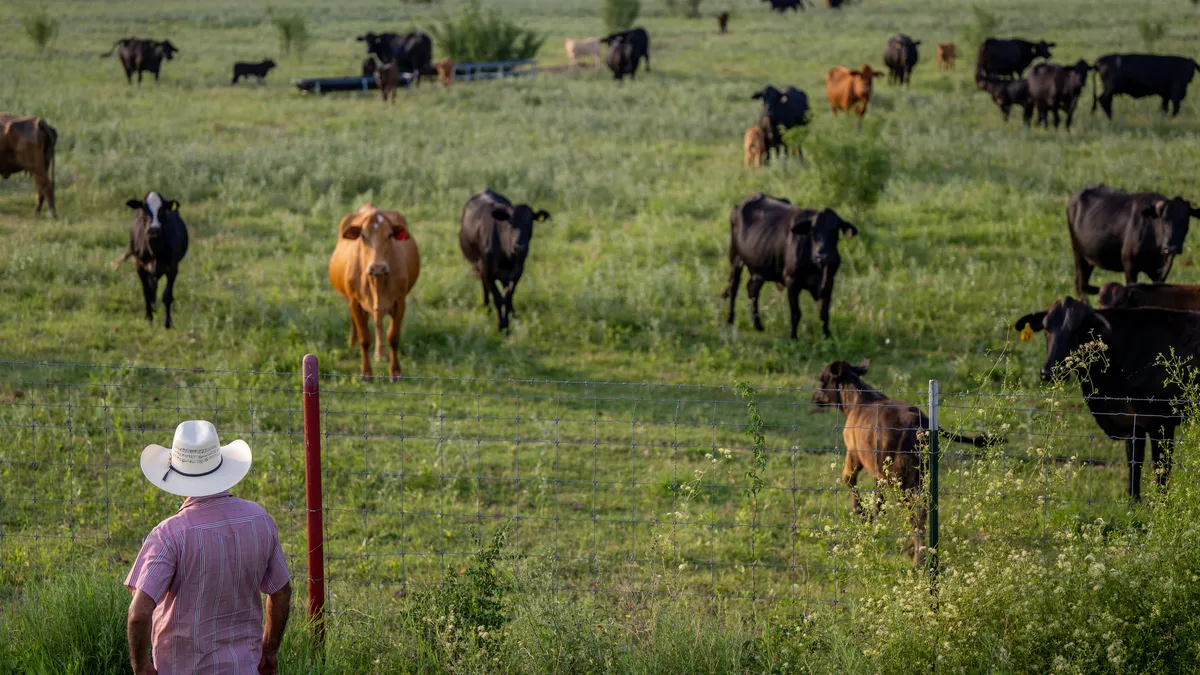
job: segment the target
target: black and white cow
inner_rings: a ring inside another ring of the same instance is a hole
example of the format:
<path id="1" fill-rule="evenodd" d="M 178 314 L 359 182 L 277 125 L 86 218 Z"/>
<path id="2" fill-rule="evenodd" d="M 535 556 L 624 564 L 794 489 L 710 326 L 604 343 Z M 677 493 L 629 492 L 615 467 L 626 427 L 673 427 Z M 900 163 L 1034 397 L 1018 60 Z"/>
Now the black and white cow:
<path id="1" fill-rule="evenodd" d="M 188 245 L 188 230 L 178 211 L 179 205 L 177 201 L 164 199 L 159 193 L 151 191 L 141 200 L 132 199 L 126 202 L 127 206 L 135 211 L 130 236 L 130 247 L 113 265 L 114 269 L 131 257 L 135 259 L 144 297 L 147 319 L 152 322 L 157 292 L 158 280 L 165 275 L 168 281 L 161 297 L 165 308 L 165 328 L 172 327 L 171 309 L 174 297 L 173 291 L 180 261 L 186 256 Z"/>

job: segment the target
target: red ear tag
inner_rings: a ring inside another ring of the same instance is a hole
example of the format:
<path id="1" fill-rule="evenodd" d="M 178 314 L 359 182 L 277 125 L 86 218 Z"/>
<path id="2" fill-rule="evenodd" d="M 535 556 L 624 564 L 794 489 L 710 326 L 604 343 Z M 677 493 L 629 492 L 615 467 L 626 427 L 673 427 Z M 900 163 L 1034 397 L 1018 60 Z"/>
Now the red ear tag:
<path id="1" fill-rule="evenodd" d="M 401 241 L 408 240 L 409 236 L 406 230 L 402 229 L 396 233 L 395 238 Z"/>

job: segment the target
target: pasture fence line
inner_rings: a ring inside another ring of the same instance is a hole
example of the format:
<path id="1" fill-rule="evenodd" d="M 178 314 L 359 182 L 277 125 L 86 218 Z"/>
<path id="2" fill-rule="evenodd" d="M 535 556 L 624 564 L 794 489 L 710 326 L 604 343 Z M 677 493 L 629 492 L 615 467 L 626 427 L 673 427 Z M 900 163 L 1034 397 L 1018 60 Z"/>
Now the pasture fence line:
<path id="1" fill-rule="evenodd" d="M 555 380 L 407 377 L 394 381 L 322 372 L 309 354 L 299 373 L 0 361 L 0 589 L 75 568 L 125 574 L 147 533 L 180 504 L 144 481 L 137 461 L 145 444 L 165 444 L 181 420 L 209 419 L 223 440 L 245 439 L 255 455 L 252 470 L 233 493 L 263 505 L 276 520 L 293 579 L 303 579 L 310 618 L 366 607 L 402 612 L 404 604 L 464 583 L 462 576 L 499 528 L 507 532 L 500 563 L 514 593 L 546 593 L 560 599 L 587 597 L 618 612 L 646 599 L 692 599 L 714 608 L 739 607 L 790 613 L 852 601 L 861 587 L 851 570 L 900 571 L 913 565 L 908 538 L 923 535 L 931 573 L 971 551 L 1016 544 L 1050 552 L 1079 523 L 1128 515 L 1125 446 L 1102 435 L 1080 397 L 1061 391 L 943 392 L 933 379 L 925 391 L 886 391 L 892 399 L 852 433 L 871 430 L 877 438 L 916 435 L 919 465 L 926 478 L 905 494 L 873 483 L 864 469 L 856 490 L 864 518 L 853 517 L 845 482 L 847 413 L 813 405 L 815 389 Z M 887 409 L 919 404 L 926 406 L 927 428 L 889 428 Z M 995 441 L 982 448 L 954 442 L 962 433 L 985 433 Z M 880 467 L 902 460 L 876 447 Z M 911 520 L 924 509 L 928 521 Z"/>

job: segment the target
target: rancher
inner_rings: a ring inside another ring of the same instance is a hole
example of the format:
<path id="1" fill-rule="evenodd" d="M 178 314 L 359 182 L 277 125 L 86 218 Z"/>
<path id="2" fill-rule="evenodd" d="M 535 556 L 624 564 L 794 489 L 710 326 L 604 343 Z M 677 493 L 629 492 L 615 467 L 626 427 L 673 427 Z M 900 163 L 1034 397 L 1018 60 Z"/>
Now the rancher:
<path id="1" fill-rule="evenodd" d="M 252 451 L 242 439 L 221 447 L 214 425 L 206 421 L 186 421 L 177 426 L 171 449 L 149 444 L 141 455 L 141 469 L 147 480 L 162 491 L 187 498 L 178 512 L 155 527 L 146 539 L 124 584 L 134 593 L 128 614 L 128 642 L 132 669 L 135 675 L 254 673 L 269 675 L 277 673 L 277 655 L 290 609 L 291 591 L 289 574 L 274 521 L 260 505 L 231 496 L 229 490 L 249 472 Z M 267 595 L 265 628 L 260 592 Z"/>

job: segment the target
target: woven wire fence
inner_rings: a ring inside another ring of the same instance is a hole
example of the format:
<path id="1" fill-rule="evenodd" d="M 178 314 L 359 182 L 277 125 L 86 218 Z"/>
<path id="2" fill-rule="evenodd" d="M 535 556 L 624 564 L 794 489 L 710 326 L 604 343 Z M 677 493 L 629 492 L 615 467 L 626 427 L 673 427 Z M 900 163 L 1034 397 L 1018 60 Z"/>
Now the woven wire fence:
<path id="1" fill-rule="evenodd" d="M 592 597 L 619 607 L 649 596 L 698 599 L 715 606 L 774 607 L 797 611 L 852 599 L 856 585 L 837 552 L 865 531 L 876 540 L 871 566 L 899 570 L 914 564 L 903 543 L 925 527 L 863 530 L 843 481 L 847 411 L 813 406 L 811 389 L 715 387 L 628 383 L 406 378 L 395 383 L 324 374 L 320 378 L 325 577 L 331 611 L 398 606 L 413 593 L 454 583 L 498 527 L 507 531 L 503 563 L 517 590 Z M 179 508 L 179 501 L 145 482 L 137 462 L 145 444 L 169 444 L 177 422 L 208 418 L 225 441 L 244 438 L 254 451 L 254 467 L 233 493 L 259 503 L 276 519 L 294 580 L 306 577 L 303 408 L 300 373 L 238 372 L 18 363 L 0 365 L 0 589 L 75 568 L 125 574 L 148 531 Z M 946 560 L 985 547 L 1023 545 L 1047 550 L 1081 521 L 1122 517 L 1130 508 L 1124 444 L 1102 434 L 1080 397 L 1066 392 L 1020 394 L 940 394 L 940 491 L 931 496 L 927 480 L 914 487 L 913 502 L 939 509 L 942 551 Z M 858 422 L 881 439 L 921 435 L 919 425 L 895 426 L 886 410 L 928 409 L 927 391 L 893 392 Z M 857 488 L 868 516 L 878 493 L 865 470 Z M 981 447 L 954 442 L 955 434 L 985 432 L 994 440 Z M 928 442 L 915 445 L 920 466 L 927 462 Z"/>

